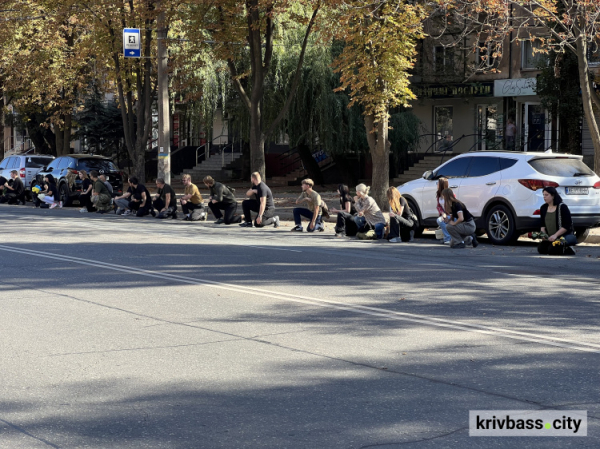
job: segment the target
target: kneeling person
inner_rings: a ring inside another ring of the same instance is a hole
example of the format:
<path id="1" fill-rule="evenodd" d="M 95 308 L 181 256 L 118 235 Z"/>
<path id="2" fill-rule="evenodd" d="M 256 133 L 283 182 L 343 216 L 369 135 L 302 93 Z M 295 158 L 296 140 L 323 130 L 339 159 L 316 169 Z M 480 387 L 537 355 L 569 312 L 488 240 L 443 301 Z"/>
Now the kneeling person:
<path id="1" fill-rule="evenodd" d="M 208 206 L 216 219 L 215 224 L 219 224 L 223 223 L 227 225 L 233 223 L 241 223 L 241 216 L 235 214 L 237 210 L 237 202 L 233 192 L 226 186 L 221 183 L 217 182 L 210 176 L 206 176 L 203 181 L 206 186 L 210 189 L 210 196 Z M 224 219 L 223 217 L 222 210 L 224 211 Z"/>
<path id="2" fill-rule="evenodd" d="M 270 189 L 262 180 L 259 172 L 254 172 L 251 176 L 251 180 L 253 187 L 247 191 L 246 196 L 249 198 L 242 202 L 242 207 L 244 214 L 244 222 L 239 225 L 243 227 L 253 227 L 251 212 L 257 212 L 258 215 L 253 226 L 259 227 L 263 227 L 272 223 L 276 229 L 279 227 L 279 217 L 274 215 L 275 209 L 272 193 Z"/>
<path id="3" fill-rule="evenodd" d="M 184 174 L 182 177 L 182 181 L 185 187 L 184 194 L 180 200 L 183 212 L 186 216 L 183 220 L 190 221 L 197 221 L 202 219 L 206 220 L 206 212 L 203 205 L 203 199 L 196 185 L 192 183 L 190 174 Z"/>
<path id="4" fill-rule="evenodd" d="M 177 216 L 177 205 L 176 194 L 170 185 L 165 183 L 164 178 L 156 178 L 156 185 L 158 189 L 158 194 L 154 197 L 153 206 L 158 212 L 158 218 L 166 218 L 171 217 L 176 220 Z"/>
<path id="5" fill-rule="evenodd" d="M 314 232 L 315 230 L 324 231 L 324 226 L 322 222 L 322 203 L 321 196 L 313 190 L 314 182 L 308 178 L 303 180 L 301 185 L 302 189 L 302 193 L 296 201 L 296 204 L 306 203 L 306 207 L 302 207 L 294 208 L 293 213 L 295 223 L 295 227 L 291 230 L 302 232 L 303 228 L 301 222 L 301 216 L 308 218 L 310 221 L 307 231 L 310 232 Z"/>
<path id="6" fill-rule="evenodd" d="M 112 210 L 111 201 L 111 196 L 105 184 L 99 178 L 98 172 L 94 170 L 90 172 L 90 177 L 93 183 L 93 186 L 91 198 L 91 202 L 95 207 L 98 213 L 104 213 Z"/>

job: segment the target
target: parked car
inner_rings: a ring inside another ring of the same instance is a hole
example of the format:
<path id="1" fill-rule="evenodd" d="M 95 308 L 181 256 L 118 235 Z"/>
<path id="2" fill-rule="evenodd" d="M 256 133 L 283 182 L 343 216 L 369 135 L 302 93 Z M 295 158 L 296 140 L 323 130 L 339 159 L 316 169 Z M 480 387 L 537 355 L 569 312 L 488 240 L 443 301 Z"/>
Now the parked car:
<path id="1" fill-rule="evenodd" d="M 582 156 L 555 153 L 482 151 L 466 153 L 456 156 L 432 171 L 425 172 L 422 178 L 405 183 L 397 188 L 420 219 L 420 232 L 426 227 L 437 227 L 436 192 L 438 178 L 443 177 L 449 178 L 449 186 L 474 216 L 479 234 L 486 233 L 493 244 L 507 244 L 515 240 L 522 234 L 540 228 L 540 208 L 543 203 L 542 188 L 549 186 L 555 187 L 571 211 L 577 239 L 580 243 L 586 239 L 591 228 L 600 226 L 600 179 L 582 160 Z"/>
<path id="2" fill-rule="evenodd" d="M 78 201 L 82 182 L 77 175 L 80 170 L 85 170 L 89 174 L 93 169 L 105 175 L 113 187 L 113 195 L 121 195 L 123 191 L 123 183 L 124 175 L 117 167 L 110 158 L 99 156 L 94 156 L 83 154 L 77 154 L 75 155 L 61 156 L 56 158 L 46 167 L 39 172 L 36 177 L 36 182 L 41 183 L 45 175 L 50 174 L 55 178 L 60 195 L 60 199 L 66 207 L 71 205 L 74 200 Z"/>
<path id="3" fill-rule="evenodd" d="M 26 195 L 30 200 L 31 196 L 31 192 L 30 187 L 37 174 L 43 167 L 48 165 L 54 160 L 54 156 L 48 155 L 43 155 L 34 154 L 30 155 L 16 155 L 7 157 L 0 162 L 0 176 L 10 180 L 10 172 L 13 170 L 17 170 L 26 190 Z"/>

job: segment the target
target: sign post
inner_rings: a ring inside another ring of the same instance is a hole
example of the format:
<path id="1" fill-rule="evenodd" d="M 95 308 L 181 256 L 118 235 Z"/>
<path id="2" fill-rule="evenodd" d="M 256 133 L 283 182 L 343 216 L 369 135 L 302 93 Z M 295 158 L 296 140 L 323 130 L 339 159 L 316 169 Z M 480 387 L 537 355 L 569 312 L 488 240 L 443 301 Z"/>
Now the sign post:
<path id="1" fill-rule="evenodd" d="M 141 40 L 140 29 L 126 28 L 123 31 L 123 47 L 124 57 L 129 58 L 141 58 Z"/>
<path id="2" fill-rule="evenodd" d="M 164 11 L 159 14 L 157 23 L 158 27 L 157 71 L 158 85 L 158 144 L 159 148 L 158 169 L 158 177 L 164 178 L 166 183 L 170 185 L 171 179 L 171 146 L 170 123 L 169 97 L 168 84 L 168 70 L 167 29 L 166 16 Z"/>

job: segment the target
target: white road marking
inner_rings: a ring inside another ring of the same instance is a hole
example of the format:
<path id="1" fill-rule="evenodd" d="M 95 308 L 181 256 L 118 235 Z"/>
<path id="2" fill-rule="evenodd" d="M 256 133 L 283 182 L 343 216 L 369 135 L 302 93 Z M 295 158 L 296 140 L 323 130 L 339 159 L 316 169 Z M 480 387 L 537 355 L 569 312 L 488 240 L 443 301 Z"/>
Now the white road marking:
<path id="1" fill-rule="evenodd" d="M 243 286 L 159 272 L 121 265 L 40 251 L 36 251 L 0 245 L 0 251 L 16 253 L 75 263 L 96 268 L 100 267 L 115 271 L 160 279 L 180 282 L 193 285 L 199 285 L 274 299 L 311 305 L 380 317 L 393 320 L 413 322 L 437 327 L 448 328 L 523 341 L 530 342 L 567 349 L 600 354 L 600 345 L 573 340 L 564 339 L 532 333 L 511 330 L 431 317 L 423 315 L 392 311 L 376 307 L 351 304 L 330 300 L 314 298 L 257 288 Z"/>

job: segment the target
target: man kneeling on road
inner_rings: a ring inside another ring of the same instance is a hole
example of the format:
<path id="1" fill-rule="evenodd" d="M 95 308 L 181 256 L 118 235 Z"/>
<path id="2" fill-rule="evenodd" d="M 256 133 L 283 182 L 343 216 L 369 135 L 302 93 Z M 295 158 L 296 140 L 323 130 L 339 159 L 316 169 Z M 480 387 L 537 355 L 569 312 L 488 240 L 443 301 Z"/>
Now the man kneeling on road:
<path id="1" fill-rule="evenodd" d="M 4 187 L 4 195 L 0 199 L 0 203 L 17 204 L 21 202 L 25 205 L 25 189 L 22 181 L 19 176 L 19 173 L 15 170 L 10 171 L 10 176 L 12 179 L 12 185 L 9 184 L 9 182 L 5 182 Z"/>
<path id="2" fill-rule="evenodd" d="M 247 191 L 246 196 L 249 198 L 242 202 L 242 206 L 244 214 L 244 222 L 239 225 L 243 227 L 253 227 L 251 211 L 259 213 L 255 221 L 254 226 L 259 227 L 263 227 L 267 225 L 274 224 L 275 229 L 279 227 L 279 217 L 274 215 L 275 209 L 272 193 L 269 187 L 261 180 L 260 172 L 256 172 L 251 175 L 251 180 L 253 187 Z"/>
<path id="3" fill-rule="evenodd" d="M 109 191 L 104 183 L 99 177 L 98 171 L 92 170 L 89 175 L 93 183 L 92 195 L 91 196 L 91 201 L 94 205 L 98 213 L 104 214 L 112 209 L 111 204 L 111 195 Z"/>
<path id="4" fill-rule="evenodd" d="M 177 205 L 176 194 L 170 185 L 165 183 L 164 178 L 156 178 L 156 185 L 158 189 L 158 193 L 154 196 L 153 206 L 158 212 L 158 218 L 166 218 L 171 217 L 176 220 L 177 216 Z"/>
<path id="5" fill-rule="evenodd" d="M 184 174 L 182 177 L 182 181 L 185 187 L 184 195 L 180 200 L 183 212 L 186 216 L 183 220 L 190 221 L 206 220 L 207 216 L 203 204 L 203 199 L 196 185 L 192 183 L 190 174 Z"/>
<path id="6" fill-rule="evenodd" d="M 315 230 L 324 231 L 325 229 L 322 220 L 322 214 L 321 209 L 322 203 L 321 196 L 313 190 L 314 182 L 308 178 L 303 180 L 301 185 L 302 189 L 302 193 L 296 201 L 296 204 L 306 203 L 305 207 L 294 208 L 293 213 L 295 223 L 295 227 L 290 230 L 295 231 L 302 232 L 303 230 L 301 219 L 302 216 L 308 218 L 310 222 L 307 229 L 308 232 L 314 232 Z"/>
<path id="7" fill-rule="evenodd" d="M 136 211 L 136 216 L 140 217 L 151 214 L 152 206 L 150 195 L 144 184 L 139 184 L 137 177 L 129 177 L 129 187 L 126 193 L 121 196 L 114 197 L 114 202 L 118 208 L 116 212 L 117 214 L 126 216 L 132 214 L 132 211 Z"/>
<path id="8" fill-rule="evenodd" d="M 203 181 L 206 187 L 210 188 L 210 196 L 208 205 L 216 219 L 215 224 L 219 224 L 223 223 L 227 225 L 233 223 L 241 223 L 241 216 L 235 214 L 237 210 L 237 202 L 235 198 L 234 193 L 231 189 L 221 183 L 217 182 L 210 176 L 206 176 Z M 224 210 L 224 220 L 221 210 Z"/>

